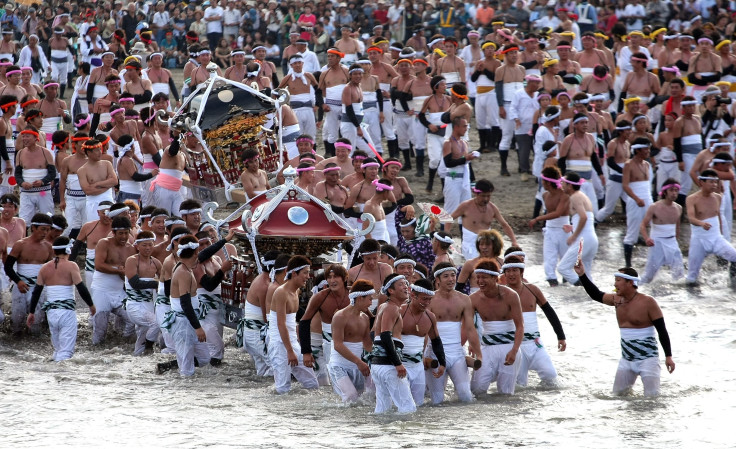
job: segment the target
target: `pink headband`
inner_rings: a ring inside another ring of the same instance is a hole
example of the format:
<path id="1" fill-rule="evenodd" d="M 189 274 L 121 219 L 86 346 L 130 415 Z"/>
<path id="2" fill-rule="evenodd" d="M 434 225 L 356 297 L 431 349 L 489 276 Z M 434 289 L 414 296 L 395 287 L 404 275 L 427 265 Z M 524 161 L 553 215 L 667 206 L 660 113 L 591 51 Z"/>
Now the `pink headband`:
<path id="1" fill-rule="evenodd" d="M 393 190 L 393 186 L 389 186 L 381 183 L 377 180 L 373 180 L 375 181 L 372 181 L 372 185 L 375 186 L 377 192 L 381 192 L 385 190 L 391 191 Z"/>
<path id="2" fill-rule="evenodd" d="M 307 142 L 313 145 L 316 142 L 310 138 L 307 137 L 297 138 L 296 143 L 298 144 L 302 142 Z"/>
<path id="3" fill-rule="evenodd" d="M 144 120 L 144 124 L 146 124 L 146 125 L 151 122 L 151 121 L 155 119 L 156 115 L 156 114 L 151 115 L 151 116 Z M 191 131 L 190 133 L 186 133 L 186 135 L 192 135 Z"/>
<path id="4" fill-rule="evenodd" d="M 59 83 L 53 82 L 52 82 L 45 84 L 43 87 L 43 89 L 46 89 L 47 87 L 51 87 L 53 86 L 58 87 L 60 86 Z"/>
<path id="5" fill-rule="evenodd" d="M 542 99 L 547 98 L 551 100 L 551 95 L 547 93 L 543 93 L 545 94 L 538 95 L 537 99 L 538 101 Z"/>
<path id="6" fill-rule="evenodd" d="M 560 45 L 555 48 L 557 49 L 569 49 L 572 47 L 569 45 Z"/>
<path id="7" fill-rule="evenodd" d="M 581 186 L 587 181 L 583 178 L 581 178 L 579 182 L 573 182 L 563 177 L 562 179 L 561 177 L 561 182 L 564 182 L 568 184 Z"/>
<path id="8" fill-rule="evenodd" d="M 88 118 L 82 119 L 78 122 L 75 123 L 75 127 L 80 128 L 86 124 L 89 123 L 92 118 L 92 115 L 88 115 L 87 117 Z"/>
<path id="9" fill-rule="evenodd" d="M 119 108 L 110 112 L 110 116 L 112 117 L 121 112 L 124 112 L 125 110 L 125 108 Z"/>
<path id="10" fill-rule="evenodd" d="M 390 165 L 396 165 L 400 168 L 404 166 L 403 165 L 401 162 L 397 161 L 388 161 L 384 163 L 384 168 Z"/>
<path id="11" fill-rule="evenodd" d="M 660 196 L 664 196 L 664 192 L 669 189 L 674 187 L 675 188 L 679 189 L 681 188 L 680 184 L 674 183 L 675 184 L 670 184 L 664 185 L 661 189 L 659 193 Z"/>
<path id="12" fill-rule="evenodd" d="M 303 168 L 297 168 L 296 170 L 298 173 L 315 170 L 315 167 L 307 167 Z"/>
<path id="13" fill-rule="evenodd" d="M 119 102 L 134 102 L 135 100 L 134 98 L 130 97 L 124 97 L 119 99 Z"/>
<path id="14" fill-rule="evenodd" d="M 561 185 L 562 181 L 561 179 L 558 179 L 546 177 L 542 175 L 541 178 L 542 180 L 547 181 L 554 184 L 559 188 L 561 189 Z"/>
<path id="15" fill-rule="evenodd" d="M 352 146 L 349 144 L 342 142 L 337 142 L 334 144 L 335 148 L 345 148 L 349 150 L 352 150 Z"/>
<path id="16" fill-rule="evenodd" d="M 481 190 L 474 187 L 470 190 L 472 190 L 472 192 L 478 194 L 483 192 Z"/>
<path id="17" fill-rule="evenodd" d="M 16 73 L 18 74 L 22 73 L 20 69 L 18 69 L 16 70 L 7 71 L 6 73 L 6 76 L 16 74 Z"/>
<path id="18" fill-rule="evenodd" d="M 571 99 L 571 96 L 566 92 L 560 92 L 556 97 L 556 98 L 559 102 L 560 97 L 563 96 L 565 96 L 569 98 L 567 99 Z"/>
<path id="19" fill-rule="evenodd" d="M 0 67 L 5 66 L 11 66 L 14 65 L 10 62 L 0 62 Z"/>
<path id="20" fill-rule="evenodd" d="M 534 81 L 541 82 L 542 80 L 538 75 L 532 74 L 530 74 L 525 76 L 525 80 L 528 81 Z"/>
<path id="21" fill-rule="evenodd" d="M 678 67 L 664 67 L 660 70 L 662 70 L 666 72 L 670 72 L 675 74 L 675 76 L 679 77 L 681 74 Z"/>
<path id="22" fill-rule="evenodd" d="M 304 161 L 308 161 L 314 163 L 316 163 L 316 160 L 312 158 L 302 158 L 301 160 L 300 158 L 300 162 Z"/>
<path id="23" fill-rule="evenodd" d="M 647 63 L 650 61 L 647 58 L 631 57 L 630 60 L 635 61 Z"/>
<path id="24" fill-rule="evenodd" d="M 378 167 L 381 165 L 377 162 L 368 162 L 370 163 L 365 163 L 361 164 L 361 168 L 374 167 Z"/>
<path id="25" fill-rule="evenodd" d="M 25 66 L 20 68 L 22 69 L 20 70 L 25 71 L 33 71 L 33 68 L 28 66 Z"/>
<path id="26" fill-rule="evenodd" d="M 105 84 L 110 84 L 119 83 L 117 84 L 121 83 L 120 79 L 118 79 L 114 80 L 106 81 Z"/>
<path id="27" fill-rule="evenodd" d="M 325 173 L 333 171 L 339 171 L 341 168 L 338 166 L 334 166 L 336 167 L 331 167 L 322 169 L 322 172 Z"/>
<path id="28" fill-rule="evenodd" d="M 351 159 L 356 160 L 363 160 L 367 158 L 368 157 L 360 155 L 356 155 Z"/>
<path id="29" fill-rule="evenodd" d="M 710 43 L 708 44 L 713 45 L 713 41 L 710 39 L 706 37 L 701 37 L 703 38 L 698 39 L 698 41 L 697 41 L 699 44 L 705 42 Z"/>
<path id="30" fill-rule="evenodd" d="M 606 73 L 607 74 L 602 77 L 600 77 L 594 74 L 592 75 L 594 79 L 599 80 L 597 81 L 602 81 L 606 80 L 609 75 L 610 74 Z"/>

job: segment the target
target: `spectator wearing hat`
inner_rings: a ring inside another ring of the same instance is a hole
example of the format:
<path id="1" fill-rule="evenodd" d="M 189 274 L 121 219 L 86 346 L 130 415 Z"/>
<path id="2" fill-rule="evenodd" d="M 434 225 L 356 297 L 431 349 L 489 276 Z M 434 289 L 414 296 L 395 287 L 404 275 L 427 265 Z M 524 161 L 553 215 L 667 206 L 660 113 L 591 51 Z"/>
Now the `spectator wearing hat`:
<path id="1" fill-rule="evenodd" d="M 21 30 L 23 36 L 25 41 L 28 41 L 31 34 L 35 33 L 38 27 L 39 19 L 37 16 L 35 8 L 31 7 L 28 11 L 28 15 L 23 24 Z"/>

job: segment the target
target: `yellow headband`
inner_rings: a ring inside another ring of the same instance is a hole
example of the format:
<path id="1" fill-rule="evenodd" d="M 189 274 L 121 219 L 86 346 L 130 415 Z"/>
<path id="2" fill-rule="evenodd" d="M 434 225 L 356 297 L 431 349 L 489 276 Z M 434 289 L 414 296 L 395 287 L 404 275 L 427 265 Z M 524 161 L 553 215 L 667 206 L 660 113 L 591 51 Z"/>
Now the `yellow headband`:
<path id="1" fill-rule="evenodd" d="M 134 61 L 138 61 L 138 59 L 134 56 L 128 56 L 124 61 L 124 65 L 126 65 L 130 62 Z"/>
<path id="2" fill-rule="evenodd" d="M 547 68 L 560 62 L 559 61 L 558 59 L 546 59 L 543 64 L 543 68 Z"/>
<path id="3" fill-rule="evenodd" d="M 628 34 L 629 37 L 636 35 L 643 37 L 644 37 L 644 35 L 641 31 L 635 30 L 637 31 L 633 31 Z"/>
<path id="4" fill-rule="evenodd" d="M 501 21 L 494 21 L 496 22 L 492 22 L 492 24 L 493 26 L 498 25 L 504 25 L 505 22 Z"/>
<path id="5" fill-rule="evenodd" d="M 631 103 L 636 102 L 640 102 L 642 98 L 638 97 L 630 97 L 623 100 L 625 106 L 627 106 Z"/>
<path id="6" fill-rule="evenodd" d="M 719 51 L 724 45 L 730 45 L 732 41 L 728 40 L 724 40 L 720 42 L 715 46 L 715 50 Z"/>
<path id="7" fill-rule="evenodd" d="M 593 34 L 595 35 L 593 36 L 607 40 L 608 38 L 608 36 L 602 33 L 597 32 Z"/>
<path id="8" fill-rule="evenodd" d="M 656 36 L 662 33 L 667 31 L 667 28 L 662 27 L 650 33 L 650 37 L 652 40 L 656 38 Z"/>
<path id="9" fill-rule="evenodd" d="M 569 32 L 564 32 L 560 33 L 560 36 L 570 37 L 574 38 L 575 37 L 575 33 L 573 32 L 571 32 L 567 31 Z"/>
<path id="10" fill-rule="evenodd" d="M 494 42 L 488 41 L 489 42 L 485 42 L 482 46 L 482 50 L 485 50 L 487 47 L 492 46 L 493 46 L 495 50 L 497 47 L 497 46 Z"/>
<path id="11" fill-rule="evenodd" d="M 732 84 L 728 81 L 722 80 L 715 83 L 716 86 L 726 86 L 730 87 L 731 85 Z"/>

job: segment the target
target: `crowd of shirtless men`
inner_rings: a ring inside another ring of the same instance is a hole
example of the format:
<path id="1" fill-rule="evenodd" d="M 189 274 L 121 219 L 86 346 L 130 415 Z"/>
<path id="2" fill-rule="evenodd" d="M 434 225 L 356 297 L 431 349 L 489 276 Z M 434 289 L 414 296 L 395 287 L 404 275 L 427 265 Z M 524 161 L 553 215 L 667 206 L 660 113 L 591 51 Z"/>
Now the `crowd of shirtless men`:
<path id="1" fill-rule="evenodd" d="M 297 325 L 298 295 L 312 274 L 311 262 L 300 255 L 262 254 L 263 269 L 249 289 L 236 341 L 251 355 L 258 375 L 273 376 L 278 394 L 289 390 L 292 375 L 308 389 L 330 384 L 344 401 L 353 401 L 364 391 L 375 392 L 377 413 L 395 406 L 402 412 L 413 411 L 428 391 L 433 404 L 443 401 L 448 376 L 461 402 L 485 393 L 493 381 L 501 393 L 511 394 L 533 369 L 543 382 L 554 382 L 557 374 L 539 337 L 535 308 L 539 305 L 555 331 L 560 351 L 566 349 L 562 325 L 540 289 L 524 281 L 525 259 L 513 231 L 491 200 L 494 184 L 473 172 L 471 162 L 483 152 L 498 151 L 501 178 L 508 176 L 507 155 L 515 144 L 522 182 L 533 175 L 539 184 L 531 227 L 544 220 L 544 273 L 551 288 L 562 282 L 582 286 L 592 299 L 615 307 L 621 334 L 622 356 L 613 386 L 616 393 L 626 392 L 640 375 L 647 395 L 659 390 L 658 334 L 670 373 L 675 369 L 662 313 L 653 298 L 637 291 L 640 283 L 651 282 L 661 266 L 669 266 L 675 279 L 685 275 L 678 239 L 684 207 L 691 229 L 687 282 L 693 284 L 708 253 L 736 263 L 736 251 L 730 243 L 733 187 L 732 108 L 728 101 L 734 58 L 730 41 L 715 41 L 698 28 L 680 36 L 661 28 L 646 36 L 635 30 L 613 52 L 604 46 L 608 37 L 599 33 L 556 33 L 542 43 L 536 34 L 521 35 L 497 22 L 489 35 L 469 33 L 466 47 L 449 37 L 420 38 L 405 47 L 377 36 L 366 49 L 345 30 L 320 71 L 303 71 L 315 59 L 296 35 L 285 51 L 290 71 L 281 81 L 256 46 L 251 56 L 236 50 L 224 77 L 262 88 L 288 88 L 291 104 L 282 106 L 281 132 L 289 166 L 297 168 L 297 185 L 322 200 L 356 227 L 370 226 L 359 218 L 365 212 L 373 214 L 376 224 L 358 248 L 357 266 L 328 265 Z M 168 110 L 171 79 L 156 53 L 146 61 L 126 60 L 123 75 L 112 68 L 114 54 L 101 51 L 102 66 L 94 69 L 87 84 L 90 112 L 74 118 L 75 134 L 42 132 L 49 118 L 64 120 L 66 105 L 56 97 L 57 84 L 43 85 L 45 96 L 35 110 L 21 79 L 24 68 L 0 65 L 0 132 L 5 134 L 2 216 L 0 236 L 10 249 L 4 266 L 13 294 L 13 330 L 37 329 L 45 308 L 57 360 L 72 357 L 77 328 L 73 285 L 91 308 L 94 344 L 102 344 L 112 312 L 126 336 L 136 334 L 135 354 L 143 354 L 158 344 L 164 353 L 176 353 L 179 373 L 192 376 L 195 365 L 219 364 L 224 354 L 220 284 L 232 267 L 233 248 L 201 219 L 201 206 L 181 189 L 187 151 L 202 151 L 195 136 L 178 134 L 155 119 L 155 110 Z M 610 217 L 620 199 L 625 205 L 627 228 L 623 246 L 626 266 L 614 274 L 616 294 L 603 294 L 589 277 L 599 245 L 594 224 Z M 438 222 L 415 215 L 411 185 L 401 174 L 415 164 L 418 176 L 424 176 L 425 152 L 429 168 L 427 192 L 438 174 L 443 185 L 444 208 L 461 225 L 463 265 L 456 268 L 449 256 L 450 224 L 435 232 Z M 242 186 L 249 199 L 269 188 L 268 175 L 260 169 L 257 151 L 245 153 Z M 193 44 L 185 71 L 185 94 L 207 80 L 210 51 Z M 641 240 L 649 249 L 643 276 L 630 266 L 635 244 Z M 86 286 L 73 262 L 83 242 L 87 246 Z M 496 219 L 514 246 L 501 257 L 502 236 L 489 228 Z M 468 148 L 469 123 L 474 116 L 480 141 L 478 152 Z M 50 216 L 57 184 L 63 214 Z M 322 130 L 325 158 L 315 153 L 318 127 Z M 18 198 L 6 182 L 12 173 L 21 189 Z"/>

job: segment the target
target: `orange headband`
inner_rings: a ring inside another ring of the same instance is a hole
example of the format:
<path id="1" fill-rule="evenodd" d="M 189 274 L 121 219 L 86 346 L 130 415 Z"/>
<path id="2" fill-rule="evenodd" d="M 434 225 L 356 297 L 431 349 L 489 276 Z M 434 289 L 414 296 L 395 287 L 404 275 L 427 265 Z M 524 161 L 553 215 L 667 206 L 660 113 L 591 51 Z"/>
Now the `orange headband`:
<path id="1" fill-rule="evenodd" d="M 456 97 L 464 100 L 468 100 L 469 97 L 466 95 L 462 95 L 458 94 L 453 90 L 451 88 L 451 91 L 452 95 Z"/>
<path id="2" fill-rule="evenodd" d="M 339 56 L 340 58 L 344 58 L 345 56 L 345 54 L 337 50 L 331 49 L 330 49 L 326 52 L 329 54 L 333 54 Z"/>
<path id="3" fill-rule="evenodd" d="M 37 99 L 32 99 L 20 104 L 21 108 L 25 109 L 27 106 L 32 104 L 39 103 L 39 100 Z"/>
<path id="4" fill-rule="evenodd" d="M 516 46 L 514 46 L 507 49 L 501 51 L 501 54 L 505 54 L 512 51 L 517 51 L 520 49 Z"/>
<path id="5" fill-rule="evenodd" d="M 5 110 L 6 110 L 11 107 L 17 104 L 19 102 L 15 101 L 13 101 L 3 105 L 0 105 L 0 109 Z"/>
<path id="6" fill-rule="evenodd" d="M 367 52 L 376 51 L 380 53 L 381 54 L 383 54 L 383 50 L 380 48 L 376 46 L 372 46 L 367 49 Z"/>
<path id="7" fill-rule="evenodd" d="M 422 59 L 417 59 L 412 62 L 415 64 L 419 63 L 424 64 L 428 66 L 429 64 L 428 62 Z"/>
<path id="8" fill-rule="evenodd" d="M 414 63 L 409 59 L 404 58 L 397 61 L 397 65 L 402 63 L 405 62 L 410 64 L 411 65 Z"/>
<path id="9" fill-rule="evenodd" d="M 19 132 L 21 133 L 19 134 L 29 134 L 35 136 L 38 141 L 39 137 L 39 133 L 29 129 Z"/>
<path id="10" fill-rule="evenodd" d="M 73 137 L 72 140 L 72 142 L 77 142 L 90 140 L 92 138 L 88 137 Z"/>
<path id="11" fill-rule="evenodd" d="M 102 148 L 102 143 L 90 144 L 85 143 L 82 147 L 83 150 L 87 150 L 97 148 Z"/>
<path id="12" fill-rule="evenodd" d="M 51 145 L 61 148 L 69 141 L 69 136 L 67 136 L 62 142 L 56 143 L 54 143 Z"/>
<path id="13" fill-rule="evenodd" d="M 453 44 L 456 48 L 460 45 L 457 42 L 445 40 L 445 43 L 449 43 Z"/>

